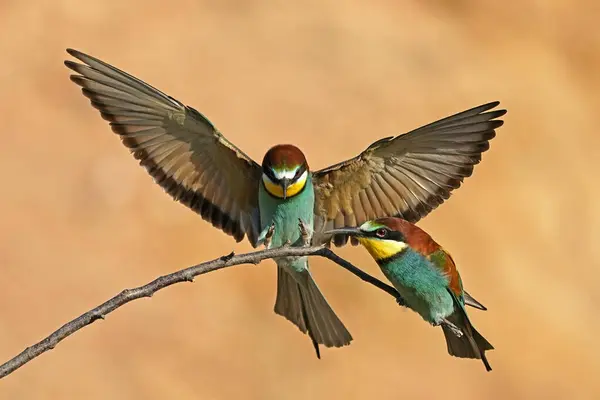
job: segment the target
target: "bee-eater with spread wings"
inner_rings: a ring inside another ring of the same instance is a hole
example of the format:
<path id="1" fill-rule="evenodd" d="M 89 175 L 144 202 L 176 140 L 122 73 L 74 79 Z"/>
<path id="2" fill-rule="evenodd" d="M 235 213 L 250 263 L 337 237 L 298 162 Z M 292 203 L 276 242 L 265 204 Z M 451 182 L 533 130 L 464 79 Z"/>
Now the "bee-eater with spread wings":
<path id="1" fill-rule="evenodd" d="M 153 178 L 166 192 L 239 242 L 246 236 L 254 248 L 262 243 L 270 231 L 270 246 L 278 246 L 287 242 L 296 243 L 300 238 L 299 219 L 314 232 L 313 243 L 318 244 L 330 239 L 325 230 L 363 223 L 368 220 L 385 216 L 400 216 L 414 223 L 443 202 L 473 170 L 503 121 L 496 119 L 505 114 L 505 110 L 490 111 L 500 103 L 495 102 L 479 106 L 401 135 L 378 140 L 356 157 L 320 171 L 311 172 L 303 153 L 294 145 L 276 145 L 267 152 L 261 166 L 230 142 L 199 112 L 138 79 L 100 60 L 75 50 L 67 49 L 69 54 L 82 62 L 65 61 L 66 66 L 77 73 L 70 79 L 82 87 L 82 91 Z M 285 317 L 310 336 L 319 358 L 319 343 L 331 348 L 348 345 L 353 338 L 325 299 L 310 274 L 306 257 L 293 259 L 277 259 L 278 282 L 275 312 Z M 337 246 L 347 243 L 347 235 L 337 235 L 332 239 Z"/>

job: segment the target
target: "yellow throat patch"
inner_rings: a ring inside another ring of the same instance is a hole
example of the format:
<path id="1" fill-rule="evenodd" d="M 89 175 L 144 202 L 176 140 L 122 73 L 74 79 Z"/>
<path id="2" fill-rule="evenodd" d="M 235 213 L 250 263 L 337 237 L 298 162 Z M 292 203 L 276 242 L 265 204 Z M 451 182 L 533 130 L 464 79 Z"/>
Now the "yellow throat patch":
<path id="1" fill-rule="evenodd" d="M 287 198 L 292 197 L 299 193 L 303 189 L 306 184 L 308 173 L 306 170 L 298 179 L 297 181 L 287 187 Z M 268 192 L 272 195 L 279 198 L 283 198 L 283 188 L 278 184 L 273 182 L 267 175 L 263 174 L 262 179 L 265 187 Z"/>
<path id="2" fill-rule="evenodd" d="M 380 260 L 388 258 L 394 256 L 404 250 L 409 246 L 405 243 L 392 240 L 379 239 L 368 237 L 358 237 L 358 241 L 363 245 L 375 260 Z"/>

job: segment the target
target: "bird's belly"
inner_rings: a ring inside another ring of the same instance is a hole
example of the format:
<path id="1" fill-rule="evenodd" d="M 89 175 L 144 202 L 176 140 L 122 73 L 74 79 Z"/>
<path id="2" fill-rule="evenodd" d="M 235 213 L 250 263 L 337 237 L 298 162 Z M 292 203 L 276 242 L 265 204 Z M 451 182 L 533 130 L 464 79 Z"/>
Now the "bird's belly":
<path id="1" fill-rule="evenodd" d="M 271 221 L 275 226 L 275 230 L 272 238 L 271 247 L 278 247 L 288 242 L 292 245 L 298 245 L 300 240 L 301 235 L 299 225 L 299 217 L 305 221 L 309 218 L 305 213 L 297 212 L 289 212 L 287 213 L 276 213 Z M 278 265 L 293 271 L 301 271 L 307 268 L 307 257 L 279 257 L 274 259 Z M 306 221 L 312 229 L 312 209 L 310 215 L 310 221 Z M 270 223 L 265 225 L 266 227 L 270 226 Z"/>
<path id="2" fill-rule="evenodd" d="M 261 229 L 265 230 L 273 224 L 275 228 L 271 241 L 271 247 L 279 247 L 288 242 L 292 245 L 298 245 L 301 238 L 301 234 L 299 224 L 299 218 L 311 229 L 313 228 L 314 212 L 314 193 L 311 188 L 306 188 L 298 195 L 285 200 L 281 199 L 277 199 L 265 192 L 262 188 L 259 194 L 259 201 L 261 225 Z M 274 259 L 278 265 L 290 270 L 297 271 L 301 271 L 307 269 L 307 261 L 306 257 L 284 257 Z"/>
<path id="3" fill-rule="evenodd" d="M 407 288 L 395 287 L 404 299 L 408 307 L 416 312 L 425 320 L 430 323 L 440 324 L 441 320 L 447 317 L 453 313 L 454 309 L 453 301 L 450 295 L 447 291 L 437 291 L 424 293 L 422 292 L 418 292 L 411 288 Z"/>
<path id="4" fill-rule="evenodd" d="M 275 224 L 275 230 L 272 238 L 271 247 L 278 247 L 288 242 L 292 245 L 298 245 L 300 240 L 301 235 L 299 225 L 299 217 L 306 221 L 307 217 L 304 213 L 291 211 L 286 213 L 276 213 L 271 221 Z M 274 259 L 277 264 L 291 272 L 294 271 L 300 272 L 307 268 L 307 257 L 278 257 Z M 311 212 L 311 219 L 309 227 L 312 227 L 312 209 Z M 270 223 L 265 225 L 266 227 L 270 226 Z"/>
<path id="5" fill-rule="evenodd" d="M 305 220 L 306 216 L 296 212 L 290 212 L 288 213 L 276 213 L 269 223 L 265 224 L 265 228 L 269 226 L 273 223 L 275 226 L 275 230 L 272 239 L 272 247 L 278 247 L 287 242 L 294 245 L 299 240 L 301 235 L 299 225 L 299 218 Z"/>
<path id="6" fill-rule="evenodd" d="M 385 274 L 403 298 L 407 306 L 418 314 L 426 321 L 433 324 L 439 324 L 440 321 L 454 312 L 454 303 L 452 297 L 448 291 L 446 286 L 435 285 L 416 279 L 410 279 L 410 276 L 403 276 L 399 279 L 396 275 L 391 275 Z"/>

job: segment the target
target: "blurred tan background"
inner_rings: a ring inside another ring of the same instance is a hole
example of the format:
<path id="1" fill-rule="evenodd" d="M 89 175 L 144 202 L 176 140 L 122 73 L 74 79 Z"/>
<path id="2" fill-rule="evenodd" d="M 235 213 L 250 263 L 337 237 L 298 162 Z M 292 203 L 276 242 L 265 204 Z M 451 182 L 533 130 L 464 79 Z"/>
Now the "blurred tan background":
<path id="1" fill-rule="evenodd" d="M 594 2 L 544 1 L 499 2 L 459 1 L 268 1 L 129 1 L 81 2 L 72 0 L 25 2 L 3 0 L 0 4 L 0 144 L 0 272 L 0 358 L 3 362 L 71 319 L 126 288 L 143 284 L 158 276 L 232 251 L 250 251 L 248 243 L 237 244 L 166 195 L 134 160 L 67 76 L 65 47 L 73 47 L 110 62 L 203 112 L 226 136 L 259 162 L 269 145 L 292 141 L 305 151 L 314 170 L 355 155 L 378 138 L 402 133 L 434 120 L 492 100 L 500 100 L 509 111 L 482 164 L 451 199 L 419 224 L 455 255 L 467 289 L 490 309 L 486 312 L 470 311 L 474 324 L 498 349 L 488 354 L 494 371 L 487 375 L 481 363 L 448 356 L 441 331 L 428 326 L 416 314 L 399 309 L 391 298 L 328 262 L 314 259 L 311 266 L 322 289 L 356 339 L 350 347 L 323 351 L 319 362 L 307 337 L 273 311 L 276 278 L 273 263 L 230 268 L 166 290 L 151 298 L 134 302 L 80 332 L 0 382 L 0 399 L 367 399 L 600 398 L 600 347 L 598 343 L 600 288 L 600 211 L 597 205 L 600 135 L 597 130 L 600 101 L 600 38 L 598 5 Z M 363 248 L 344 248 L 338 252 L 377 276 L 382 276 Z"/>

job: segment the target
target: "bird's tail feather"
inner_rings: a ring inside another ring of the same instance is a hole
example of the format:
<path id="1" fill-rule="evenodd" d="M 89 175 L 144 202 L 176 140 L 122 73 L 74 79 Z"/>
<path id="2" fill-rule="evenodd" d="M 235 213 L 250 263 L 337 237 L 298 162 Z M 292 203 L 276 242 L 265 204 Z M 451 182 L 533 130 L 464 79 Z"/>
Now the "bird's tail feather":
<path id="1" fill-rule="evenodd" d="M 298 274 L 299 281 L 282 267 L 278 267 L 278 282 L 277 296 L 274 311 L 278 314 L 283 316 L 294 324 L 304 333 L 308 333 L 315 347 L 318 357 L 320 358 L 318 345 L 321 344 L 327 347 L 339 347 L 350 344 L 352 336 L 329 305 L 311 276 L 308 270 Z"/>
<path id="2" fill-rule="evenodd" d="M 453 294 L 456 311 L 447 319 L 461 329 L 463 335 L 459 337 L 448 327 L 442 324 L 442 327 L 445 337 L 449 354 L 456 357 L 465 358 L 481 359 L 487 371 L 491 371 L 492 369 L 485 355 L 485 351 L 495 349 L 472 325 L 463 307 Z"/>

